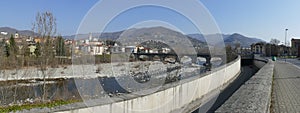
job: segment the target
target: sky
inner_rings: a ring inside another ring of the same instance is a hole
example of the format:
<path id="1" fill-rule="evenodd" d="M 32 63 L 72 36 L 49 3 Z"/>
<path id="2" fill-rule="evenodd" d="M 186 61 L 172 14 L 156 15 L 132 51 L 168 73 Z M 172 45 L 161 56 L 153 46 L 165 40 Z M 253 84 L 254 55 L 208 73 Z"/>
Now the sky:
<path id="1" fill-rule="evenodd" d="M 208 10 L 218 26 L 221 32 L 225 34 L 239 33 L 246 36 L 259 38 L 269 42 L 271 38 L 280 39 L 283 43 L 285 36 L 285 29 L 288 29 L 288 39 L 300 37 L 300 0 L 223 0 L 199 0 Z M 35 16 L 37 12 L 42 12 L 49 11 L 53 13 L 57 20 L 57 25 L 58 33 L 62 35 L 71 35 L 76 33 L 81 22 L 92 7 L 97 3 L 102 1 L 96 0 L 18 0 L 2 0 L 0 7 L 1 12 L 0 21 L 0 27 L 10 27 L 22 30 L 30 30 L 34 21 Z M 134 8 L 124 12 L 111 21 L 106 27 L 106 31 L 117 31 L 122 30 L 148 20 L 158 20 L 165 21 L 172 25 L 176 26 L 186 34 L 193 33 L 198 33 L 192 23 L 188 19 L 176 12 L 171 10 L 158 7 L 149 7 Z M 109 10 L 116 4 L 112 4 L 112 5 L 106 9 Z M 197 10 L 194 11 L 195 15 L 197 15 Z M 92 30 L 91 30 L 91 32 L 97 32 Z"/>

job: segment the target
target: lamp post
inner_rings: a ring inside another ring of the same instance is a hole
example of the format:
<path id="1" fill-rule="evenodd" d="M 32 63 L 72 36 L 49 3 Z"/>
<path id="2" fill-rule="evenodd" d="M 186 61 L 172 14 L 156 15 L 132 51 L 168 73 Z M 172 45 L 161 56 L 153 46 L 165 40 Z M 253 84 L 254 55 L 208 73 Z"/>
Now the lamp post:
<path id="1" fill-rule="evenodd" d="M 285 54 L 285 63 L 286 61 L 287 51 L 287 47 L 286 43 L 287 39 L 286 41 L 287 37 L 287 35 L 288 29 L 285 29 L 285 50 L 284 48 L 285 52 L 284 50 Z"/>

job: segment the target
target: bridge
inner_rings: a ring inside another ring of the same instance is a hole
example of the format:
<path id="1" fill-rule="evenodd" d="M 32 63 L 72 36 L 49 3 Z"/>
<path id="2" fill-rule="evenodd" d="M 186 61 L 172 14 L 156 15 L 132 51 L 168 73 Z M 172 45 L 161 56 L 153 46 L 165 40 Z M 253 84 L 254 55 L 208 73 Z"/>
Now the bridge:
<path id="1" fill-rule="evenodd" d="M 211 61 L 210 61 L 212 57 L 212 55 L 208 53 L 198 53 L 194 55 L 192 54 L 180 54 L 180 56 L 175 53 L 151 53 L 140 52 L 136 53 L 131 53 L 137 61 L 138 59 L 139 61 L 140 56 L 147 56 L 151 62 L 154 58 L 155 57 L 159 57 L 160 61 L 164 61 L 167 57 L 173 57 L 175 58 L 175 62 L 180 62 L 180 57 L 187 56 L 191 58 L 194 63 L 197 61 L 197 57 L 202 57 L 206 59 L 206 64 L 211 64 Z M 225 56 L 223 55 L 215 55 L 213 56 L 222 58 Z M 225 61 L 224 59 L 223 61 Z"/>

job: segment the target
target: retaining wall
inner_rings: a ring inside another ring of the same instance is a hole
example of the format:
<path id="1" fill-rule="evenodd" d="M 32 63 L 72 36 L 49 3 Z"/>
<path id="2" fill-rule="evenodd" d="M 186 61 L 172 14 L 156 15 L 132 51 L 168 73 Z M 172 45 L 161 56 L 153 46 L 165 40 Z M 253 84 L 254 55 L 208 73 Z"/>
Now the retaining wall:
<path id="1" fill-rule="evenodd" d="M 56 108 L 52 111 L 59 113 L 86 113 L 90 112 L 113 113 L 140 113 L 138 112 L 147 113 L 164 113 L 177 112 L 181 113 L 187 109 L 193 101 L 205 98 L 205 95 L 223 86 L 237 77 L 240 72 L 241 66 L 241 60 L 239 56 L 237 59 L 230 63 L 225 66 L 219 67 L 211 71 L 203 76 L 198 76 L 185 79 L 180 82 L 165 85 L 161 90 L 151 94 L 144 96 L 133 97 L 131 96 L 123 96 L 116 100 L 116 102 L 104 104 L 95 105 L 91 107 L 82 107 L 83 103 L 76 103 L 77 107 L 70 109 L 73 105 Z"/>
<path id="2" fill-rule="evenodd" d="M 272 85 L 273 73 L 274 65 L 273 61 L 264 59 L 262 58 L 255 58 L 254 61 L 254 65 L 258 66 L 256 67 L 261 67 L 261 69 L 254 75 L 231 96 L 221 107 L 216 110 L 216 113 L 230 112 L 251 113 L 269 113 L 270 104 L 271 98 Z"/>
<path id="3" fill-rule="evenodd" d="M 264 66 L 266 66 L 264 65 L 268 63 L 268 59 L 263 58 L 259 57 L 255 57 L 255 59 L 253 59 L 253 64 L 260 69 Z"/>

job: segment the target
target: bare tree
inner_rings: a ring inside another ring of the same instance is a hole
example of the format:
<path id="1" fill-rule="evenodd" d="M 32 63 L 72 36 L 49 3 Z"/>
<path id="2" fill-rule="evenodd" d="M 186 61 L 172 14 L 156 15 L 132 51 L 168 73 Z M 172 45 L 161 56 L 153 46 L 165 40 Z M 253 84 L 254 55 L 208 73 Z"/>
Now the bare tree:
<path id="1" fill-rule="evenodd" d="M 42 38 L 41 39 L 41 47 L 39 51 L 40 51 L 40 55 L 37 56 L 37 59 L 39 63 L 39 65 L 38 65 L 42 73 L 44 83 L 43 84 L 43 91 L 42 100 L 44 103 L 46 96 L 47 92 L 46 85 L 46 77 L 48 77 L 49 79 L 51 72 L 50 74 L 48 70 L 47 72 L 47 67 L 49 66 L 49 62 L 53 62 L 54 60 L 53 38 L 55 36 L 56 32 L 56 20 L 54 16 L 51 12 L 47 12 L 41 13 L 38 12 L 35 19 L 36 19 L 32 29 L 40 35 L 38 37 Z"/>
<path id="2" fill-rule="evenodd" d="M 271 38 L 270 43 L 273 44 L 278 45 L 280 42 L 280 40 L 273 38 Z"/>
<path id="3" fill-rule="evenodd" d="M 46 12 L 42 13 L 38 12 L 36 16 L 35 24 L 34 22 L 33 25 L 33 30 L 37 32 L 42 38 L 54 36 L 56 33 L 56 20 L 54 16 L 51 12 Z"/>

